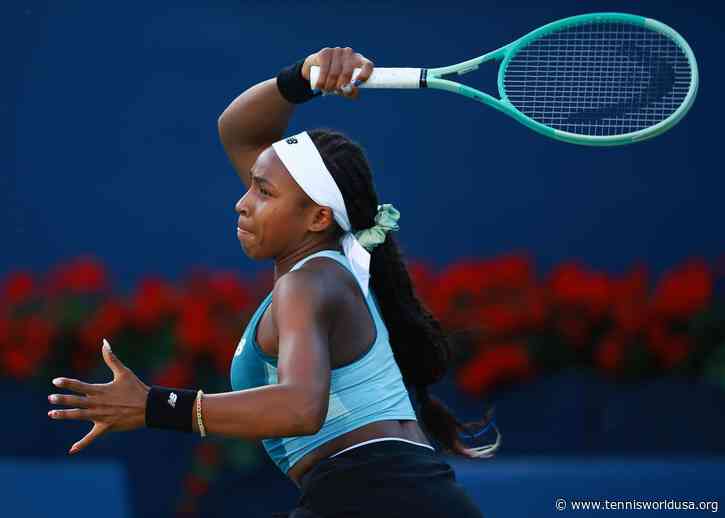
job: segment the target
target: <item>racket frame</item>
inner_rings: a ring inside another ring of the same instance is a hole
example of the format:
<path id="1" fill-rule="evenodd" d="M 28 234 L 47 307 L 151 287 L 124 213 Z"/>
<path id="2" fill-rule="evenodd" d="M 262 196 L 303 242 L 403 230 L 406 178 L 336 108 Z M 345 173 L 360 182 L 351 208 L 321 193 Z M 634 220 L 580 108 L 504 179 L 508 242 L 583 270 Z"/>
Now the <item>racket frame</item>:
<path id="1" fill-rule="evenodd" d="M 699 83 L 699 73 L 694 53 L 684 38 L 672 28 L 654 19 L 625 13 L 605 12 L 578 15 L 558 20 L 538 28 L 502 47 L 475 58 L 451 65 L 437 68 L 394 68 L 376 67 L 367 81 L 361 84 L 359 88 L 430 88 L 459 94 L 492 107 L 512 117 L 529 128 L 541 134 L 564 142 L 594 146 L 616 146 L 642 141 L 663 133 L 678 123 L 690 109 L 697 94 Z M 505 91 L 504 78 L 508 65 L 520 50 L 527 47 L 530 43 L 556 31 L 591 22 L 619 22 L 644 27 L 662 34 L 679 46 L 690 64 L 691 79 L 688 91 L 681 105 L 664 120 L 650 127 L 624 134 L 601 136 L 576 134 L 556 129 L 534 120 L 517 109 L 509 100 Z M 482 63 L 501 60 L 498 73 L 497 84 L 500 99 L 475 88 L 441 77 L 455 73 L 460 76 L 477 69 Z M 313 89 L 319 75 L 319 67 L 313 66 L 311 70 L 311 84 Z M 353 81 L 360 72 L 359 68 L 353 72 Z"/>
<path id="2" fill-rule="evenodd" d="M 681 35 L 668 26 L 656 20 L 626 13 L 592 13 L 569 17 L 545 25 L 498 49 L 478 57 L 456 64 L 439 68 L 427 69 L 426 78 L 427 87 L 456 93 L 486 104 L 514 118 L 531 129 L 551 138 L 571 143 L 595 146 L 610 146 L 623 145 L 645 140 L 663 133 L 676 124 L 689 110 L 693 103 L 698 89 L 699 79 L 698 67 L 693 51 Z M 549 127 L 525 115 L 510 102 L 505 92 L 504 77 L 510 61 L 516 56 L 517 52 L 545 35 L 573 26 L 592 22 L 619 22 L 646 27 L 664 35 L 677 44 L 684 53 L 691 67 L 691 79 L 688 92 L 679 107 L 667 118 L 653 126 L 629 133 L 609 136 L 595 136 L 576 134 Z M 478 68 L 484 62 L 502 60 L 499 69 L 497 83 L 500 99 L 494 97 L 469 86 L 441 78 L 440 76 L 455 73 L 462 75 Z"/>

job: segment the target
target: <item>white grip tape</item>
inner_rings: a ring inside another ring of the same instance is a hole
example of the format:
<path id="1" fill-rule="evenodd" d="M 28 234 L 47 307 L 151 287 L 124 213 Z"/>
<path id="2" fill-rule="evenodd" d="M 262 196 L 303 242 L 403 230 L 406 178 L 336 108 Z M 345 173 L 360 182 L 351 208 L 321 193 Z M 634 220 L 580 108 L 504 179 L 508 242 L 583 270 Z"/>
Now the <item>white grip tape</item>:
<path id="1" fill-rule="evenodd" d="M 358 88 L 380 88 L 403 89 L 415 89 L 420 88 L 420 68 L 383 68 L 379 67 L 374 69 L 372 73 L 368 79 L 360 84 Z M 321 67 L 312 65 L 310 69 L 310 78 L 311 88 L 315 90 Z M 352 82 L 356 79 L 362 68 L 355 68 L 352 77 Z"/>

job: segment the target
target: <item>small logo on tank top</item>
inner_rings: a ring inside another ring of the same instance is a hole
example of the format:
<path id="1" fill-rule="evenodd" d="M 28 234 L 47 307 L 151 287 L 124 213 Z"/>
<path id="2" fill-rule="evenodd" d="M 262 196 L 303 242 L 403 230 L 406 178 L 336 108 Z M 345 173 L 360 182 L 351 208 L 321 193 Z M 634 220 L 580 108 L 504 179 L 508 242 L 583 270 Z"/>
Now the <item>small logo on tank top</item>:
<path id="1" fill-rule="evenodd" d="M 175 408 L 175 405 L 178 397 L 176 393 L 172 392 L 169 397 L 168 402 L 169 405 L 173 408 Z"/>
<path id="2" fill-rule="evenodd" d="M 244 336 L 240 341 L 234 355 L 235 357 L 240 355 L 244 347 L 246 340 L 246 339 Z"/>

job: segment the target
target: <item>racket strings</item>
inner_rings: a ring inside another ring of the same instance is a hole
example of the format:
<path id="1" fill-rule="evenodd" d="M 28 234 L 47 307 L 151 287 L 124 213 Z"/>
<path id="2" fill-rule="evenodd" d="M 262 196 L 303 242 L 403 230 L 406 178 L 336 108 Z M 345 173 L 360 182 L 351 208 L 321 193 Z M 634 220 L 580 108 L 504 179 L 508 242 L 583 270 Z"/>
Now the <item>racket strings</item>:
<path id="1" fill-rule="evenodd" d="M 572 133 L 595 136 L 621 135 L 653 126 L 673 114 L 685 99 L 690 87 L 692 72 L 686 55 L 674 41 L 659 33 L 640 26 L 619 22 L 590 22 L 550 33 L 522 48 L 510 60 L 504 74 L 504 94 L 517 109 L 529 117 L 552 128 Z"/>

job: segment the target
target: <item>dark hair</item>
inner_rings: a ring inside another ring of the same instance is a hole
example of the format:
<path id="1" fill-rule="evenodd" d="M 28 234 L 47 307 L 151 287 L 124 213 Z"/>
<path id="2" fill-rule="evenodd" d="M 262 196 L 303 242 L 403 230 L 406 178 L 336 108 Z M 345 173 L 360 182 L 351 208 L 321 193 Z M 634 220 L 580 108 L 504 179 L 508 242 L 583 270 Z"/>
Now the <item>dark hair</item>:
<path id="1" fill-rule="evenodd" d="M 473 426 L 488 425 L 492 418 L 490 409 L 482 421 L 462 424 L 439 399 L 429 394 L 427 386 L 441 380 L 449 368 L 452 357 L 451 343 L 438 321 L 418 298 L 399 247 L 393 233 L 389 231 L 384 242 L 374 248 L 371 254 L 371 287 L 376 296 L 388 330 L 395 359 L 401 371 L 405 384 L 414 386 L 420 416 L 424 428 L 447 451 L 467 457 L 488 456 L 499 447 L 488 448 L 488 454 L 477 454 L 475 449 L 469 449 L 460 440 L 457 432 L 462 429 L 468 433 Z M 361 146 L 339 131 L 323 128 L 308 131 L 343 196 L 353 232 L 373 227 L 379 203 L 369 164 Z M 344 231 L 335 223 L 338 238 Z"/>

